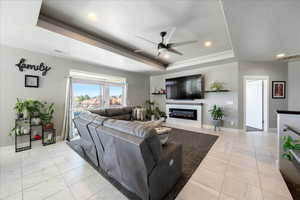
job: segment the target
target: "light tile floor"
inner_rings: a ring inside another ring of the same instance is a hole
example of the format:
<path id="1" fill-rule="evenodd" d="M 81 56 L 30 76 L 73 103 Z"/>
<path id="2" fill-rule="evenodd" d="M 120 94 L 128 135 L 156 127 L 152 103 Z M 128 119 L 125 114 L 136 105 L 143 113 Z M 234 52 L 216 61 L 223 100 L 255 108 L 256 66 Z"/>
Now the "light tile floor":
<path id="1" fill-rule="evenodd" d="M 177 200 L 293 200 L 284 181 L 276 166 L 276 156 L 277 138 L 275 133 L 249 132 L 250 133 L 221 131 L 217 134 L 220 136 L 198 168 L 184 188 L 177 197 Z M 105 179 L 90 166 L 63 142 L 44 147 L 37 142 L 33 142 L 33 150 L 15 153 L 13 147 L 0 147 L 0 200 L 105 200 L 112 199 L 121 200 L 126 198 Z M 189 128 L 185 128 L 188 129 L 208 134 L 216 134 L 215 132 L 202 129 Z"/>

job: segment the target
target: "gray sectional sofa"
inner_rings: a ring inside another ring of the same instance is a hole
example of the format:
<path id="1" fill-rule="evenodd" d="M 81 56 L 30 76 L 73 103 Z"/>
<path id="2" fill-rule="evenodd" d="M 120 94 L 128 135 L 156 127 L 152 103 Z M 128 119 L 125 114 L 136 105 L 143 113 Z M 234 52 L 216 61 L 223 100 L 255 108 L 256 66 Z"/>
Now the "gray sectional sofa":
<path id="1" fill-rule="evenodd" d="M 154 129 L 141 123 L 128 120 L 124 120 L 112 119 L 112 117 L 117 118 L 128 119 L 132 113 L 132 109 L 128 108 L 122 108 L 111 110 L 103 110 L 91 113 L 82 113 L 77 117 L 73 121 L 79 132 L 81 138 L 69 142 L 72 148 L 83 154 L 92 162 L 94 166 L 102 169 L 111 177 L 117 181 L 129 191 L 134 193 L 143 200 L 160 200 L 171 190 L 181 176 L 182 168 L 182 148 L 180 144 L 170 143 L 166 145 L 162 146 L 158 137 Z"/>

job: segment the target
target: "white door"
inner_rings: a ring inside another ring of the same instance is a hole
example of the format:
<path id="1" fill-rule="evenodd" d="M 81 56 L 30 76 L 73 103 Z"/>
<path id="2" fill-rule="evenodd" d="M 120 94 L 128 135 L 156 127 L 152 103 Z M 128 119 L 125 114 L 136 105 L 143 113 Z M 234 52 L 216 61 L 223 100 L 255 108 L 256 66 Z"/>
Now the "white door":
<path id="1" fill-rule="evenodd" d="M 262 130 L 263 128 L 263 80 L 246 80 L 246 126 Z"/>

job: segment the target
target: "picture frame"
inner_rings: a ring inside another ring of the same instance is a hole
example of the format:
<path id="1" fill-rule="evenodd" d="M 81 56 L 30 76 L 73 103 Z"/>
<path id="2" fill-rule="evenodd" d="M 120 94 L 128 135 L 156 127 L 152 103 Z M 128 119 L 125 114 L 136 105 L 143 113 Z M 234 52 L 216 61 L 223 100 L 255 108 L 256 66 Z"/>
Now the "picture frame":
<path id="1" fill-rule="evenodd" d="M 286 81 L 272 81 L 272 98 L 275 99 L 285 99 L 286 97 Z"/>
<path id="2" fill-rule="evenodd" d="M 36 88 L 40 87 L 39 86 L 39 76 L 29 75 L 25 75 L 25 87 Z"/>

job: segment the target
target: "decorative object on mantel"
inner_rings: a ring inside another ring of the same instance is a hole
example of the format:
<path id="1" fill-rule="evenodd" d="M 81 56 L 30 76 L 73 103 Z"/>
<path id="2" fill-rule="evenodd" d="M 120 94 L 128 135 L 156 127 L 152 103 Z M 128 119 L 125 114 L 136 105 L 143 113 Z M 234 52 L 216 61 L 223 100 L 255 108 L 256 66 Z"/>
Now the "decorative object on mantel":
<path id="1" fill-rule="evenodd" d="M 25 87 L 27 87 L 38 88 L 39 86 L 39 76 L 27 75 L 25 75 Z"/>
<path id="2" fill-rule="evenodd" d="M 211 83 L 210 88 L 211 91 L 219 91 L 224 90 L 224 83 L 222 82 L 215 81 Z"/>
<path id="3" fill-rule="evenodd" d="M 29 64 L 25 64 L 26 59 L 25 58 L 21 58 L 19 62 L 19 63 L 16 64 L 17 68 L 18 66 L 19 71 L 23 72 L 25 68 L 26 69 L 30 69 L 36 71 L 41 71 L 43 76 L 46 76 L 47 72 L 51 70 L 51 67 L 47 66 L 42 62 L 38 65 Z"/>
<path id="4" fill-rule="evenodd" d="M 152 94 L 153 95 L 166 95 L 166 89 L 161 88 L 159 91 L 156 87 L 154 91 Z"/>
<path id="5" fill-rule="evenodd" d="M 203 91 L 206 93 L 215 93 L 226 92 L 230 92 L 230 90 L 224 89 L 224 84 L 223 82 L 219 82 L 216 81 L 212 82 L 210 86 L 210 90 Z"/>
<path id="6" fill-rule="evenodd" d="M 214 105 L 212 109 L 208 111 L 211 113 L 212 123 L 214 127 L 215 132 L 216 131 L 218 127 L 220 130 L 220 128 L 222 124 L 222 120 L 224 116 L 224 113 L 222 109 L 220 108 L 222 107 L 217 107 L 217 105 Z"/>
<path id="7" fill-rule="evenodd" d="M 272 98 L 275 99 L 285 99 L 286 95 L 286 82 L 284 81 L 272 81 Z"/>

